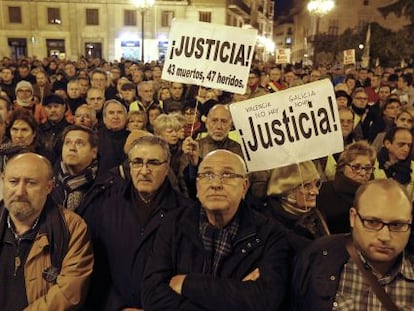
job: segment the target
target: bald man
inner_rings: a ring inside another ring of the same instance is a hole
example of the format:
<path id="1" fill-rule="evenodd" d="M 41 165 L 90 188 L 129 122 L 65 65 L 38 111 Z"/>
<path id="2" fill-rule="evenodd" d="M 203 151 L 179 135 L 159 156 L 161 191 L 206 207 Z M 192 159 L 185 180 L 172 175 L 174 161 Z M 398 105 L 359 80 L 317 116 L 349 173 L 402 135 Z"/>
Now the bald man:
<path id="1" fill-rule="evenodd" d="M 3 177 L 3 190 L 4 202 L 0 207 L 0 232 L 1 236 L 0 253 L 0 310 L 16 311 L 27 310 L 68 310 L 81 306 L 85 296 L 89 277 L 92 271 L 93 263 L 93 256 L 85 222 L 77 215 L 54 204 L 49 195 L 53 187 L 53 175 L 51 165 L 47 159 L 34 153 L 26 153 L 15 156 L 7 163 Z"/>
<path id="2" fill-rule="evenodd" d="M 188 209 L 178 213 L 176 217 L 172 217 L 161 226 L 154 243 L 153 253 L 147 264 L 144 278 L 142 299 L 144 310 L 279 310 L 287 288 L 288 250 L 284 233 L 274 225 L 243 202 L 249 183 L 244 162 L 240 156 L 227 150 L 217 150 L 206 155 L 200 164 L 196 183 L 199 202 L 198 208 Z"/>

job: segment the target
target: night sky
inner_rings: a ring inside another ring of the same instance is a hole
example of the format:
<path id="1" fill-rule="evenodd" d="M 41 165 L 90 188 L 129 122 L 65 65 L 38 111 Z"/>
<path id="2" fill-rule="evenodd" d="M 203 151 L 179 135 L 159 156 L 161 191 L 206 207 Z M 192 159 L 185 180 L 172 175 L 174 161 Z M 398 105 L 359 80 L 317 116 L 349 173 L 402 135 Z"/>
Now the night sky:
<path id="1" fill-rule="evenodd" d="M 291 0 L 276 0 L 276 13 L 277 15 L 281 15 L 286 14 L 288 10 L 293 3 L 293 1 Z"/>

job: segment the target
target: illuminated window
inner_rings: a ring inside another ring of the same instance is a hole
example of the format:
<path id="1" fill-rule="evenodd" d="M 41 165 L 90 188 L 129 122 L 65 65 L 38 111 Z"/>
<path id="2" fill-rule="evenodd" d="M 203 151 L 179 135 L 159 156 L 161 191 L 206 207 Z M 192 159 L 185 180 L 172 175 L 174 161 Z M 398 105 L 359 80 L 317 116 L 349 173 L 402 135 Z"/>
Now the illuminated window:
<path id="1" fill-rule="evenodd" d="M 48 23 L 51 24 L 61 24 L 60 8 L 47 8 Z"/>
<path id="2" fill-rule="evenodd" d="M 174 11 L 162 11 L 161 14 L 161 27 L 170 27 L 171 25 L 171 23 L 174 17 Z"/>

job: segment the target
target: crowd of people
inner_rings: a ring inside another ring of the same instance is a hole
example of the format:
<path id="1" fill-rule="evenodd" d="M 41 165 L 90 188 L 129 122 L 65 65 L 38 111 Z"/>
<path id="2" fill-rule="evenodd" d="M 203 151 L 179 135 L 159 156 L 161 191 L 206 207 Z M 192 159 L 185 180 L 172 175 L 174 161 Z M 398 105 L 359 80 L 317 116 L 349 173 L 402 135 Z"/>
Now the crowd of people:
<path id="1" fill-rule="evenodd" d="M 30 310 L 308 310 L 414 310 L 414 240 L 411 235 L 414 195 L 414 99 L 413 68 L 362 68 L 335 66 L 305 67 L 252 62 L 246 94 L 234 94 L 214 89 L 162 80 L 162 64 L 155 62 L 145 64 L 124 59 L 112 63 L 97 59 L 66 60 L 26 58 L 15 61 L 4 56 L 0 65 L 0 170 L 3 174 L 0 213 L 0 309 L 13 311 Z M 228 105 L 315 81 L 328 78 L 334 87 L 345 150 L 337 154 L 260 172 L 248 172 Z M 386 292 L 371 290 L 376 286 Z"/>

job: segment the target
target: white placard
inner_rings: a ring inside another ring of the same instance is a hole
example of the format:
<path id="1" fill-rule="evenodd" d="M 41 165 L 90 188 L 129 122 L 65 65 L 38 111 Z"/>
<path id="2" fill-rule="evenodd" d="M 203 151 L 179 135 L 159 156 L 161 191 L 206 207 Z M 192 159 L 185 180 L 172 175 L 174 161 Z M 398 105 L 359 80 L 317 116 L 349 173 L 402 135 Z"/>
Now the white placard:
<path id="1" fill-rule="evenodd" d="M 278 48 L 280 49 L 276 49 L 276 63 L 279 64 L 288 64 L 290 63 L 291 49 L 287 48 Z"/>
<path id="2" fill-rule="evenodd" d="M 242 141 L 241 145 L 246 163 L 250 172 L 286 166 L 291 164 L 322 157 L 331 154 L 343 151 L 343 140 L 339 116 L 332 83 L 327 79 L 322 80 L 259 97 L 229 105 L 235 127 Z"/>
<path id="3" fill-rule="evenodd" d="M 344 50 L 344 57 L 343 61 L 344 65 L 354 64 L 356 63 L 355 56 L 355 49 L 347 49 L 349 50 Z"/>
<path id="4" fill-rule="evenodd" d="M 245 29 L 234 27 L 201 22 L 197 22 L 181 20 L 174 20 L 171 27 L 169 38 L 169 42 L 162 74 L 162 79 L 172 81 L 204 86 L 240 94 L 245 93 L 257 35 L 257 29 Z"/>

